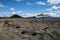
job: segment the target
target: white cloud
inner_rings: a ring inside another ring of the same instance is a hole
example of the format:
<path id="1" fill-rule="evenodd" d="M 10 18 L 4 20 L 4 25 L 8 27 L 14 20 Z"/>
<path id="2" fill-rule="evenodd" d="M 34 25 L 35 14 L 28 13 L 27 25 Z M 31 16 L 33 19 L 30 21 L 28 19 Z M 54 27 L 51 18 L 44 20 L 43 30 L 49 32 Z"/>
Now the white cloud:
<path id="1" fill-rule="evenodd" d="M 60 9 L 60 6 L 57 6 L 55 5 L 50 8 L 46 10 L 56 10 Z"/>
<path id="2" fill-rule="evenodd" d="M 35 16 L 36 14 L 31 13 L 27 13 L 27 16 Z"/>
<path id="3" fill-rule="evenodd" d="M 50 16 L 54 16 L 55 17 L 57 15 L 52 12 L 48 12 L 43 14 L 50 14 Z"/>
<path id="4" fill-rule="evenodd" d="M 14 14 L 18 14 L 14 11 L 10 13 Z"/>
<path id="5" fill-rule="evenodd" d="M 10 17 L 12 15 L 5 15 L 5 17 Z"/>
<path id="6" fill-rule="evenodd" d="M 49 14 L 53 17 L 60 17 L 60 10 L 53 10 L 55 11 L 50 10 L 50 12 L 43 13 L 45 14 Z"/>
<path id="7" fill-rule="evenodd" d="M 56 4 L 60 3 L 60 0 L 48 0 L 47 2 L 51 4 Z"/>
<path id="8" fill-rule="evenodd" d="M 19 15 L 23 12 L 21 11 L 14 11 L 10 13 L 15 14 L 19 14 Z"/>
<path id="9" fill-rule="evenodd" d="M 28 5 L 31 5 L 31 3 L 29 2 L 25 3 Z"/>
<path id="10" fill-rule="evenodd" d="M 23 12 L 21 11 L 17 11 L 18 14 L 21 14 Z"/>
<path id="11" fill-rule="evenodd" d="M 37 16 L 37 13 L 25 13 L 27 14 L 22 14 L 23 17 L 28 17 Z"/>
<path id="12" fill-rule="evenodd" d="M 17 12 L 15 8 L 11 8 L 8 10 L 10 10 L 12 14 L 17 14 L 19 15 L 23 12 L 19 10 Z"/>
<path id="13" fill-rule="evenodd" d="M 32 3 L 30 2 L 25 3 L 28 5 L 46 5 L 46 3 L 39 1 L 37 2 Z"/>
<path id="14" fill-rule="evenodd" d="M 16 9 L 13 8 L 8 9 L 14 11 Z"/>
<path id="15" fill-rule="evenodd" d="M 56 10 L 56 12 L 54 12 L 48 13 L 53 17 L 60 17 L 60 12 L 59 14 Z"/>
<path id="16" fill-rule="evenodd" d="M 41 5 L 46 5 L 46 3 L 40 1 L 38 2 L 35 3 Z"/>
<path id="17" fill-rule="evenodd" d="M 49 12 L 46 12 L 52 15 L 50 16 L 56 17 L 60 17 L 60 9 L 59 11 L 60 7 L 60 6 L 53 5 L 51 8 L 45 10 Z"/>
<path id="18" fill-rule="evenodd" d="M 0 4 L 0 8 L 6 7 L 5 6 L 5 4 L 4 6 L 1 2 Z"/>
<path id="19" fill-rule="evenodd" d="M 54 9 L 59 9 L 60 7 L 60 6 L 55 6 L 55 5 L 51 8 Z"/>
<path id="20" fill-rule="evenodd" d="M 18 2 L 24 1 L 22 0 L 15 0 Z"/>

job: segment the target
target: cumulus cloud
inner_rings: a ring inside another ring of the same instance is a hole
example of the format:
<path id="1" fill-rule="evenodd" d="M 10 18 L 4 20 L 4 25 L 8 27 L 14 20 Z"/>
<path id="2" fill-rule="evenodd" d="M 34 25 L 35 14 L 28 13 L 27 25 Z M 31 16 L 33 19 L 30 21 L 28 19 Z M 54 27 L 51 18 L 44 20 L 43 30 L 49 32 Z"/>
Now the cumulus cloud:
<path id="1" fill-rule="evenodd" d="M 23 12 L 21 11 L 17 11 L 18 14 L 21 14 Z"/>
<path id="2" fill-rule="evenodd" d="M 22 14 L 23 17 L 28 17 L 37 16 L 37 13 L 25 13 L 27 14 Z"/>
<path id="3" fill-rule="evenodd" d="M 12 15 L 6 15 L 3 17 L 10 17 Z"/>
<path id="4" fill-rule="evenodd" d="M 0 8 L 6 7 L 5 6 L 5 4 L 4 6 L 1 2 L 0 4 Z"/>
<path id="5" fill-rule="evenodd" d="M 14 14 L 18 14 L 14 11 L 10 13 Z"/>
<path id="6" fill-rule="evenodd" d="M 47 2 L 51 4 L 56 4 L 60 3 L 60 0 L 48 0 Z"/>
<path id="7" fill-rule="evenodd" d="M 35 3 L 41 5 L 46 5 L 46 3 L 39 1 Z"/>
<path id="8" fill-rule="evenodd" d="M 21 11 L 14 11 L 10 13 L 15 14 L 19 14 L 19 15 L 23 12 Z"/>
<path id="9" fill-rule="evenodd" d="M 12 14 L 16 14 L 20 15 L 22 12 L 23 11 L 17 10 L 17 12 L 15 8 L 11 8 L 8 10 L 10 10 Z"/>
<path id="10" fill-rule="evenodd" d="M 10 10 L 14 11 L 15 9 L 16 8 L 11 8 L 8 10 Z"/>
<path id="11" fill-rule="evenodd" d="M 49 15 L 55 17 L 56 15 L 56 14 L 52 12 L 48 12 L 43 14 L 51 14 Z"/>
<path id="12" fill-rule="evenodd" d="M 56 17 L 60 17 L 60 6 L 53 5 L 51 8 L 45 10 L 49 12 L 46 12 L 52 15 L 50 16 Z"/>
<path id="13" fill-rule="evenodd" d="M 57 6 L 55 5 L 50 8 L 46 10 L 56 10 L 60 9 L 60 6 Z"/>
<path id="14" fill-rule="evenodd" d="M 30 5 L 33 3 L 28 2 L 25 4 Z"/>
<path id="15" fill-rule="evenodd" d="M 45 14 L 49 14 L 54 17 L 60 17 L 60 10 L 56 10 L 50 9 L 52 10 L 46 10 L 50 12 L 46 12 Z"/>
<path id="16" fill-rule="evenodd" d="M 59 9 L 60 7 L 60 6 L 55 6 L 55 5 L 51 8 L 54 9 Z"/>
<path id="17" fill-rule="evenodd" d="M 53 11 L 55 12 L 51 11 L 53 12 L 48 12 L 43 14 L 49 14 L 53 17 L 60 17 L 60 11 Z"/>

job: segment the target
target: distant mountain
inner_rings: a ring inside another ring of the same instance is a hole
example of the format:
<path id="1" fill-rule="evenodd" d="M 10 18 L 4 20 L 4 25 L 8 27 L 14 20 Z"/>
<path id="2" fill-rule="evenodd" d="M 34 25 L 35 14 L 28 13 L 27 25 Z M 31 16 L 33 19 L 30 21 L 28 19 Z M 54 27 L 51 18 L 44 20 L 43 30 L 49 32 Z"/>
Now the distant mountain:
<path id="1" fill-rule="evenodd" d="M 38 17 L 41 18 L 60 18 L 60 17 L 56 17 L 47 16 L 43 17 Z"/>
<path id="2" fill-rule="evenodd" d="M 32 17 L 26 17 L 29 18 L 60 18 L 60 17 L 56 17 L 46 16 L 42 16 L 38 17 L 34 16 Z"/>
<path id="3" fill-rule="evenodd" d="M 37 16 L 25 17 L 20 16 L 15 14 L 15 15 L 10 16 L 12 17 L 0 17 L 0 19 L 3 18 L 1 19 L 6 18 L 60 18 L 60 17 L 56 17 L 46 16 L 38 16 L 40 17 Z"/>
<path id="4" fill-rule="evenodd" d="M 3 19 L 8 18 L 10 17 L 0 17 L 0 19 Z"/>
<path id="5" fill-rule="evenodd" d="M 34 16 L 30 17 L 25 17 L 28 18 L 38 18 Z"/>
<path id="6" fill-rule="evenodd" d="M 16 14 L 13 15 L 9 18 L 24 18 Z"/>

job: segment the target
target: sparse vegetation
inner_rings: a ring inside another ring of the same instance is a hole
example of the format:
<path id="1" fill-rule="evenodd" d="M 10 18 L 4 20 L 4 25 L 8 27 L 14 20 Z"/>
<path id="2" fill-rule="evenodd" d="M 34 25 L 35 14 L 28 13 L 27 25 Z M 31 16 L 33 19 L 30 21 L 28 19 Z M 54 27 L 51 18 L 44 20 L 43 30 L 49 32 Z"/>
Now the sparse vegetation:
<path id="1" fill-rule="evenodd" d="M 60 19 L 56 18 L 56 19 L 49 18 L 51 19 L 43 19 L 39 18 L 41 19 L 37 18 L 28 19 L 22 18 L 11 18 L 13 19 L 9 18 L 10 19 L 6 18 L 8 19 L 0 19 L 0 40 L 60 40 L 60 34 L 59 30 L 60 32 L 60 27 L 59 22 L 60 24 Z"/>

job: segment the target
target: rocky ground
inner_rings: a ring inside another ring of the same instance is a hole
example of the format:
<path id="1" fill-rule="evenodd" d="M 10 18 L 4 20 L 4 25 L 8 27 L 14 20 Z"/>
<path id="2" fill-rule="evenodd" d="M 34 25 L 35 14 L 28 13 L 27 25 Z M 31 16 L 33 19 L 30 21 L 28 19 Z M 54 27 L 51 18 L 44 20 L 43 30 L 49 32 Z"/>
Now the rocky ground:
<path id="1" fill-rule="evenodd" d="M 45 18 L 47 19 L 43 18 L 44 19 L 40 18 L 41 19 L 34 18 L 30 19 L 28 18 L 24 19 L 26 18 L 12 18 L 8 19 L 9 18 L 5 19 L 0 19 L 0 40 L 60 40 L 60 19 L 58 18 L 52 18 L 54 19 L 50 18 Z"/>

